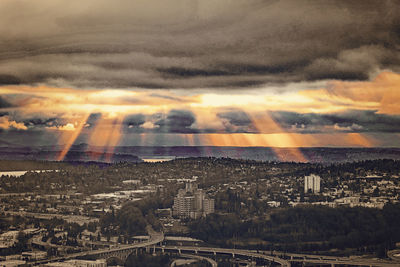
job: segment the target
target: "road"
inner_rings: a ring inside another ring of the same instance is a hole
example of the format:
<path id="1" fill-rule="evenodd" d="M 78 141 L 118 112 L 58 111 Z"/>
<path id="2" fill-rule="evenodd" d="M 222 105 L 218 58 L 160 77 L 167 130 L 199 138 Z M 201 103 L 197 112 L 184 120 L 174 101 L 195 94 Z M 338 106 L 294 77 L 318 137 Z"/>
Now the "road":
<path id="1" fill-rule="evenodd" d="M 299 262 L 315 264 L 322 265 L 332 265 L 330 266 L 339 265 L 347 265 L 366 266 L 370 266 L 387 267 L 391 267 L 400 266 L 398 265 L 400 264 L 392 262 L 394 263 L 386 262 L 388 263 L 371 260 L 339 260 L 335 261 L 331 260 L 327 260 L 307 259 L 303 260 L 300 259 L 296 260 L 290 260 L 293 262 Z"/>
<path id="2" fill-rule="evenodd" d="M 68 260 L 80 257 L 93 256 L 105 254 L 108 254 L 124 252 L 129 252 L 134 249 L 152 246 L 156 245 L 164 240 L 164 234 L 155 232 L 151 230 L 149 230 L 150 239 L 144 242 L 136 243 L 137 244 L 122 245 L 116 248 L 108 249 L 103 249 L 81 252 L 77 253 L 69 254 L 65 256 L 48 259 L 34 262 L 36 263 L 33 264 L 38 265 L 43 264 L 51 262 L 62 261 Z"/>
<path id="3" fill-rule="evenodd" d="M 97 218 L 84 216 L 76 215 L 67 215 L 57 214 L 41 213 L 37 213 L 21 211 L 5 211 L 5 214 L 16 216 L 28 217 L 40 219 L 50 220 L 54 218 L 66 220 L 69 223 L 77 223 L 82 226 L 86 223 L 94 222 L 98 222 L 100 220 Z"/>
<path id="4" fill-rule="evenodd" d="M 368 259 L 317 255 L 286 253 L 273 251 L 272 256 L 270 251 L 260 251 L 241 249 L 218 248 L 214 247 L 182 246 L 158 246 L 154 248 L 164 251 L 175 251 L 181 254 L 185 252 L 195 253 L 225 254 L 232 255 L 233 258 L 237 255 L 253 258 L 263 259 L 270 262 L 274 262 L 282 266 L 290 266 L 292 262 L 299 262 L 315 264 L 338 265 L 375 266 L 384 267 L 388 267 L 399 266 L 399 262 L 393 261 L 388 261 L 376 259 Z M 35 265 L 40 264 L 57 261 L 62 261 L 72 259 L 79 257 L 92 256 L 103 256 L 115 253 L 131 253 L 134 249 L 154 246 L 160 243 L 164 240 L 164 234 L 155 232 L 150 228 L 148 228 L 150 238 L 146 241 L 134 244 L 122 245 L 116 248 L 108 249 L 102 249 L 75 253 L 60 257 L 35 262 Z"/>
<path id="5" fill-rule="evenodd" d="M 249 250 L 239 249 L 216 248 L 212 247 L 208 247 L 186 246 L 164 246 L 162 247 L 157 247 L 158 249 L 165 250 L 176 251 L 180 253 L 183 251 L 188 252 L 192 252 L 197 253 L 202 252 L 216 254 L 231 254 L 234 258 L 236 254 L 237 255 L 253 258 L 257 258 L 262 259 L 280 264 L 282 266 L 290 266 L 290 262 L 281 258 L 264 254 Z"/>
<path id="6" fill-rule="evenodd" d="M 171 250 L 181 252 L 188 252 L 188 251 L 196 253 L 203 252 L 210 253 L 225 254 L 240 255 L 248 257 L 259 258 L 278 263 L 282 266 L 290 266 L 290 262 L 299 262 L 316 264 L 321 265 L 346 265 L 369 266 L 390 267 L 399 266 L 399 262 L 376 259 L 369 259 L 328 256 L 320 255 L 298 254 L 291 253 L 273 252 L 272 257 L 269 250 L 263 252 L 251 250 L 237 249 L 228 249 L 208 247 L 184 246 L 167 246 L 165 247 L 158 247 L 158 249 Z M 284 256 L 292 258 L 287 260 L 283 259 Z"/>
<path id="7" fill-rule="evenodd" d="M 398 250 L 394 250 L 388 251 L 388 257 L 397 262 L 400 263 L 400 249 L 396 249 Z"/>
<path id="8" fill-rule="evenodd" d="M 199 260 L 204 260 L 210 263 L 212 267 L 216 267 L 218 266 L 217 262 L 210 258 L 196 255 L 188 254 L 182 254 L 179 256 L 186 258 L 194 259 Z M 172 264 L 171 262 L 171 267 L 175 266 L 175 260 Z"/>
<path id="9" fill-rule="evenodd" d="M 280 257 L 291 257 L 290 262 L 301 262 L 317 264 L 343 264 L 348 265 L 371 266 L 383 266 L 381 267 L 390 266 L 398 266 L 398 262 L 397 264 L 393 262 L 385 260 L 375 259 L 366 259 L 355 257 L 340 257 L 320 255 L 300 254 L 293 253 L 273 252 L 273 255 Z M 264 253 L 270 253 L 269 251 Z"/>
<path id="10" fill-rule="evenodd" d="M 65 251 L 68 249 L 69 249 L 73 250 L 77 248 L 76 247 L 61 245 L 52 244 L 49 238 L 47 242 L 43 242 L 42 239 L 42 234 L 40 234 L 35 236 L 31 239 L 31 243 L 39 247 L 48 248 L 55 248 L 59 249 L 60 248 Z"/>

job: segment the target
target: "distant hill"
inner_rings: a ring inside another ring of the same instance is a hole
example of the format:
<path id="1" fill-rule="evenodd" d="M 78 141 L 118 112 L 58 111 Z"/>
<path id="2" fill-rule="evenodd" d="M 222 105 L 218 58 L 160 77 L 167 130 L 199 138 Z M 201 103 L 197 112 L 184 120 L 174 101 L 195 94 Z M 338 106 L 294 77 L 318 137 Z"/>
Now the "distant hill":
<path id="1" fill-rule="evenodd" d="M 281 148 L 259 147 L 228 147 L 206 146 L 175 146 L 171 147 L 153 146 L 122 146 L 116 147 L 112 150 L 103 147 L 91 146 L 84 144 L 72 145 L 65 158 L 66 161 L 80 161 L 117 162 L 125 161 L 128 162 L 142 162 L 141 158 L 174 157 L 226 157 L 240 159 L 246 159 L 262 161 L 299 161 L 299 154 L 308 162 L 328 163 L 345 162 L 379 159 L 393 159 L 400 160 L 400 148 L 334 148 L 330 147 L 306 148 Z M 45 160 L 56 160 L 63 146 L 19 147 L 21 146 L 0 146 L 0 159 L 13 159 L 24 160 L 28 159 Z M 112 153 L 103 151 L 113 151 Z"/>
<path id="2" fill-rule="evenodd" d="M 142 162 L 142 159 L 134 155 L 127 154 L 111 153 L 104 153 L 93 151 L 69 151 L 65 157 L 64 161 L 82 162 L 86 162 L 91 161 L 112 163 L 115 162 Z M 19 148 L 13 150 L 9 148 L 6 149 L 0 148 L 0 159 L 5 160 L 42 160 L 53 161 L 57 160 L 58 156 L 60 155 L 61 151 L 56 151 L 44 150 L 28 148 Z"/>
<path id="3" fill-rule="evenodd" d="M 15 147 L 19 145 L 17 145 L 12 143 L 2 140 L 0 140 L 0 147 Z"/>

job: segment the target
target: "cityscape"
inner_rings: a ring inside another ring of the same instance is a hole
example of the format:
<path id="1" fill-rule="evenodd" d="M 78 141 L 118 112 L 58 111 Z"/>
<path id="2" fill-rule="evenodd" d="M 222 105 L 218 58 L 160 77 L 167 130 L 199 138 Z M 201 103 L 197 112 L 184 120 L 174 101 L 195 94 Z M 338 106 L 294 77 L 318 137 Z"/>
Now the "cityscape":
<path id="1" fill-rule="evenodd" d="M 400 0 L 181 0 L 0 0 L 0 267 L 36 266 L 59 267 L 258 267 L 284 266 L 289 267 L 400 267 Z"/>
<path id="2" fill-rule="evenodd" d="M 150 163 L 125 163 L 107 164 L 101 163 L 35 162 L 1 161 L 1 168 L 19 168 L 20 164 L 28 165 L 35 170 L 1 172 L 0 189 L 2 232 L 0 236 L 1 266 L 39 265 L 52 266 L 93 266 L 120 265 L 142 257 L 149 257 L 153 260 L 181 261 L 185 264 L 216 264 L 223 266 L 262 266 L 271 264 L 297 266 L 319 264 L 317 265 L 397 266 L 398 227 L 397 220 L 400 215 L 400 165 L 398 161 L 380 160 L 331 165 L 250 161 L 225 158 L 184 158 Z M 376 224 L 380 231 L 370 233 L 368 229 Z M 332 233 L 324 232 L 327 226 Z"/>

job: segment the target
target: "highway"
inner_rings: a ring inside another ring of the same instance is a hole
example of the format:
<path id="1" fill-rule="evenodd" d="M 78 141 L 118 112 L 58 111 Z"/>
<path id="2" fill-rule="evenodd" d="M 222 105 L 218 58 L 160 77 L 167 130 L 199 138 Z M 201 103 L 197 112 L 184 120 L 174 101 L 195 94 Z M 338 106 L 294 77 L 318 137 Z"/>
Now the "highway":
<path id="1" fill-rule="evenodd" d="M 388 253 L 387 253 L 389 258 L 390 258 L 394 261 L 398 262 L 400 266 L 400 249 L 395 250 L 388 251 Z"/>
<path id="2" fill-rule="evenodd" d="M 373 260 L 366 259 L 364 260 L 359 260 L 361 259 L 355 260 L 350 259 L 344 260 L 326 260 L 310 259 L 306 259 L 300 260 L 302 259 L 298 259 L 294 260 L 290 260 L 293 262 L 299 262 L 315 264 L 321 265 L 324 264 L 333 266 L 336 265 L 346 265 L 367 266 L 388 267 L 392 267 L 399 266 L 399 264 L 394 262 L 384 262 Z"/>
<path id="3" fill-rule="evenodd" d="M 290 262 L 298 262 L 322 265 L 348 265 L 367 266 L 390 267 L 398 266 L 400 262 L 376 259 L 367 259 L 351 257 L 339 257 L 319 255 L 301 254 L 274 252 L 272 256 L 270 255 L 270 251 L 259 251 L 239 249 L 229 249 L 209 247 L 183 246 L 168 246 L 164 247 L 157 247 L 158 249 L 165 250 L 176 251 L 181 253 L 190 252 L 198 253 L 203 252 L 217 254 L 230 254 L 234 256 L 237 255 L 262 259 L 277 263 L 283 266 L 290 266 Z M 291 259 L 283 259 L 284 256 Z"/>
<path id="4" fill-rule="evenodd" d="M 375 259 L 365 259 L 358 257 L 340 257 L 320 255 L 302 254 L 291 253 L 275 252 L 274 250 L 273 255 L 280 257 L 290 257 L 290 262 L 300 262 L 318 264 L 328 264 L 332 265 L 341 264 L 348 265 L 371 266 L 399 266 L 394 262 L 385 260 Z M 270 253 L 269 251 L 264 253 Z"/>
<path id="5" fill-rule="evenodd" d="M 64 246 L 53 244 L 49 241 L 51 240 L 49 238 L 47 242 L 43 242 L 42 239 L 42 234 L 40 234 L 35 236 L 31 239 L 31 243 L 39 247 L 48 248 L 60 248 L 66 251 L 68 249 L 72 249 L 72 250 L 76 249 L 76 247 L 68 246 L 62 245 Z M 58 235 L 57 233 L 56 236 Z"/>
<path id="6" fill-rule="evenodd" d="M 210 258 L 196 255 L 188 254 L 182 254 L 179 256 L 186 258 L 201 260 L 204 260 L 210 263 L 212 267 L 216 267 L 218 266 L 217 262 Z M 176 260 L 172 263 L 171 262 L 171 267 L 173 267 L 176 265 L 174 264 Z"/>
<path id="7" fill-rule="evenodd" d="M 155 232 L 153 230 L 149 230 L 150 239 L 144 242 L 134 244 L 124 245 L 120 245 L 119 247 L 110 249 L 102 249 L 75 253 L 64 256 L 52 258 L 35 262 L 34 265 L 38 265 L 47 263 L 52 262 L 63 261 L 72 259 L 80 257 L 92 256 L 105 255 L 124 253 L 131 253 L 134 249 L 152 246 L 156 245 L 164 240 L 164 234 Z"/>
<path id="8" fill-rule="evenodd" d="M 290 266 L 290 262 L 281 258 L 264 254 L 249 250 L 239 249 L 232 249 L 222 248 L 208 247 L 186 246 L 162 246 L 157 248 L 162 250 L 177 251 L 178 253 L 187 252 L 201 253 L 222 254 L 231 254 L 234 258 L 236 254 L 237 255 L 253 258 L 257 258 L 262 259 L 280 264 L 282 266 Z"/>
<path id="9" fill-rule="evenodd" d="M 107 258 L 113 256 L 126 256 L 133 252 L 135 249 L 147 247 L 153 247 L 164 252 L 167 251 L 173 251 L 180 254 L 191 253 L 200 257 L 197 253 L 209 253 L 214 255 L 219 254 L 232 255 L 233 258 L 238 255 L 250 258 L 257 258 L 276 263 L 282 266 L 291 266 L 291 262 L 298 262 L 322 265 L 322 264 L 334 266 L 335 265 L 346 265 L 369 266 L 390 267 L 399 266 L 399 261 L 393 261 L 374 259 L 366 259 L 355 257 L 341 257 L 318 255 L 287 253 L 273 251 L 271 256 L 271 251 L 260 251 L 241 249 L 220 248 L 212 247 L 184 246 L 155 246 L 164 240 L 164 234 L 156 232 L 149 227 L 148 230 L 150 237 L 148 240 L 139 243 L 126 245 L 121 245 L 115 248 L 102 249 L 69 254 L 65 256 L 48 259 L 35 262 L 34 265 L 44 264 L 49 262 L 62 261 L 80 257 L 95 256 Z M 204 259 L 208 260 L 213 267 L 217 262 L 211 263 L 208 258 Z"/>

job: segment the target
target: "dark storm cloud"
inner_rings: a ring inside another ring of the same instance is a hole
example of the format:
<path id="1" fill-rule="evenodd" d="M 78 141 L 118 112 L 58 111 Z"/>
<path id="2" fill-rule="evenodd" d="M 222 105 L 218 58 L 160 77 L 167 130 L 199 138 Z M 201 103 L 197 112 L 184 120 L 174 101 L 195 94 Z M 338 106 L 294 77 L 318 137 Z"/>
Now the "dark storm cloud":
<path id="1" fill-rule="evenodd" d="M 217 116 L 221 119 L 223 124 L 225 128 L 224 131 L 230 133 L 246 133 L 257 132 L 257 131 L 248 115 L 244 112 L 240 110 L 232 110 L 230 111 L 222 112 L 217 114 Z"/>
<path id="2" fill-rule="evenodd" d="M 68 122 L 68 119 L 60 117 L 49 117 L 45 115 L 42 115 L 38 114 L 28 118 L 21 118 L 21 115 L 18 115 L 14 114 L 13 118 L 14 118 L 16 122 L 22 123 L 31 130 L 39 130 L 41 129 L 55 127 L 53 128 L 65 126 Z"/>
<path id="3" fill-rule="evenodd" d="M 2 97 L 0 95 L 0 109 L 13 107 L 14 105 L 12 104 L 8 101 Z"/>
<path id="4" fill-rule="evenodd" d="M 37 118 L 32 118 L 24 120 L 23 123 L 28 126 L 40 127 L 45 126 L 56 126 L 60 125 L 60 118 L 41 118 L 35 117 Z"/>
<path id="5" fill-rule="evenodd" d="M 86 128 L 91 128 L 95 126 L 100 119 L 101 119 L 102 115 L 101 113 L 91 113 L 88 117 L 86 121 L 86 126 L 87 124 Z"/>
<path id="6" fill-rule="evenodd" d="M 171 68 L 159 69 L 157 70 L 161 73 L 166 74 L 172 77 L 178 77 L 182 78 L 189 77 L 199 77 L 216 76 L 220 76 L 231 75 L 234 73 L 230 73 L 222 70 L 215 70 L 199 69 L 195 69 L 175 67 L 169 67 Z"/>
<path id="7" fill-rule="evenodd" d="M 191 128 L 196 120 L 195 115 L 191 111 L 185 110 L 172 110 L 165 116 L 161 114 L 161 118 L 154 123 L 157 127 L 156 130 L 157 132 L 176 133 L 196 133 L 198 130 Z"/>
<path id="8" fill-rule="evenodd" d="M 142 114 L 130 114 L 125 117 L 123 123 L 123 129 L 125 133 L 139 132 L 143 132 L 143 128 L 139 127 L 142 126 L 146 121 L 146 116 Z"/>
<path id="9" fill-rule="evenodd" d="M 16 85 L 21 83 L 21 81 L 18 77 L 11 75 L 4 75 L 0 74 L 0 86 L 3 85 Z"/>
<path id="10" fill-rule="evenodd" d="M 280 111 L 269 112 L 272 119 L 281 127 L 284 132 L 304 133 L 305 134 L 311 133 L 342 132 L 348 133 L 357 132 L 361 133 L 366 132 L 374 133 L 378 132 L 385 133 L 395 133 L 400 132 L 400 115 L 392 115 L 380 114 L 373 110 L 351 110 L 344 112 L 332 113 L 328 114 L 308 113 L 303 114 L 294 112 Z M 137 114 L 133 114 L 126 116 L 123 122 L 123 127 L 124 133 L 259 133 L 248 114 L 244 111 L 235 109 L 218 113 L 217 116 L 223 126 L 222 128 L 213 128 L 208 125 L 200 126 L 196 124 L 196 117 L 190 110 L 172 110 L 168 113 L 156 113 L 151 115 Z"/>
<path id="11" fill-rule="evenodd" d="M 292 112 L 287 112 L 283 111 L 277 112 L 271 112 L 272 117 L 284 130 L 305 133 L 313 133 L 329 131 L 333 130 L 343 132 L 400 132 L 400 115 L 392 115 L 380 114 L 372 110 L 360 111 L 362 110 L 350 110 L 350 111 L 338 113 L 324 114 L 309 113 L 303 114 Z"/>
<path id="12" fill-rule="evenodd" d="M 400 55 L 398 51 L 400 43 L 400 1 L 276 1 L 254 0 L 194 0 L 140 1 L 117 0 L 111 3 L 105 0 L 70 1 L 62 0 L 1 0 L 0 8 L 0 84 L 33 84 L 42 83 L 52 86 L 93 87 L 102 88 L 107 87 L 128 88 L 132 87 L 161 88 L 251 87 L 265 83 L 275 84 L 326 79 L 365 80 L 384 68 L 396 72 L 400 71 Z"/>
<path id="13" fill-rule="evenodd" d="M 49 114 L 38 112 L 25 113 L 24 111 L 14 110 L 9 112 L 0 113 L 0 118 L 2 113 L 3 114 L 8 117 L 9 120 L 18 123 L 25 125 L 27 128 L 27 130 L 43 130 L 47 128 L 56 128 L 64 126 L 72 121 L 66 114 L 60 113 L 49 113 Z"/>
<path id="14" fill-rule="evenodd" d="M 172 96 L 159 94 L 155 93 L 153 93 L 149 95 L 151 97 L 160 98 L 174 101 L 179 102 L 183 102 L 183 100 L 181 98 Z"/>
<path id="15" fill-rule="evenodd" d="M 217 116 L 221 118 L 229 120 L 230 123 L 237 126 L 247 126 L 251 124 L 252 124 L 252 122 L 246 113 L 242 111 L 228 111 L 226 112 L 218 113 Z"/>

